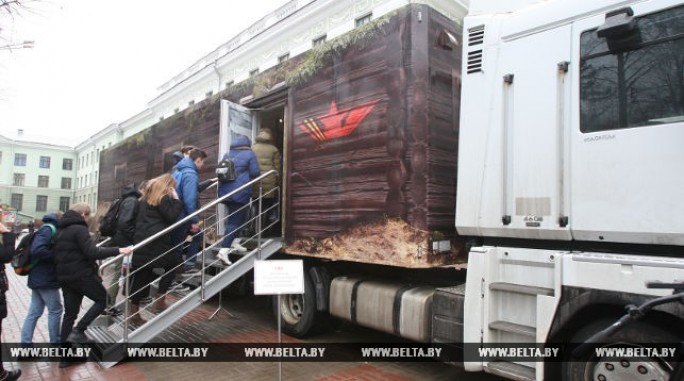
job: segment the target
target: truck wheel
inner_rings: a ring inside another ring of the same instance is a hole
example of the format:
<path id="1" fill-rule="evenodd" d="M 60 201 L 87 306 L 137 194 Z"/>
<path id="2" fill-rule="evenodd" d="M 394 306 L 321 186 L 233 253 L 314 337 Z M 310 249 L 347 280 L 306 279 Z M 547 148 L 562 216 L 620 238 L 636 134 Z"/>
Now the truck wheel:
<path id="1" fill-rule="evenodd" d="M 582 358 L 572 358 L 570 353 L 563 363 L 563 381 L 592 381 L 596 380 L 607 381 L 632 380 L 669 380 L 677 360 L 673 358 L 657 357 L 651 357 L 643 359 L 619 358 L 607 358 L 597 357 L 596 352 L 592 351 Z M 643 321 L 636 321 L 627 325 L 617 332 L 605 343 L 600 347 L 609 348 L 640 348 L 649 343 L 677 343 L 681 340 L 675 333 L 667 331 Z M 607 327 L 615 321 L 605 320 L 588 325 L 576 333 L 570 342 L 575 343 L 581 343 L 595 333 Z"/>
<path id="2" fill-rule="evenodd" d="M 289 294 L 281 295 L 280 302 L 281 327 L 283 332 L 291 337 L 302 338 L 315 332 L 316 325 L 321 319 L 318 318 L 319 313 L 316 309 L 316 297 L 312 281 L 307 271 L 304 271 L 304 287 L 305 293 L 301 295 L 297 294 Z M 278 314 L 278 299 L 276 295 L 273 299 L 273 308 L 276 319 Z"/>

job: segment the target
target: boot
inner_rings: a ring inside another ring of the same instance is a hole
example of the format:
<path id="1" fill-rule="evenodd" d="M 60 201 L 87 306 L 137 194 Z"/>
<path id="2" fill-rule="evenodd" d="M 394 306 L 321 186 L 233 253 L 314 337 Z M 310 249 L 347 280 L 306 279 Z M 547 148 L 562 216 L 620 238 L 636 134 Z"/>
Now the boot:
<path id="1" fill-rule="evenodd" d="M 154 312 L 157 313 L 164 311 L 168 306 L 166 303 L 165 298 L 166 298 L 166 294 L 157 294 L 157 295 L 154 302 L 153 307 Z"/>
<path id="2" fill-rule="evenodd" d="M 128 319 L 129 323 L 136 325 L 141 325 L 147 322 L 141 315 L 139 312 L 139 305 L 137 304 L 129 303 L 129 310 Z"/>

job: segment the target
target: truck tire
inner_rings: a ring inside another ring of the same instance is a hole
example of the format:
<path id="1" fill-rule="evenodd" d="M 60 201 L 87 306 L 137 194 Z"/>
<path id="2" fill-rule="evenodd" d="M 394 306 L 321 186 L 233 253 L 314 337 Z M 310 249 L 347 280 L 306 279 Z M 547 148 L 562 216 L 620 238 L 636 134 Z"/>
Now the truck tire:
<path id="1" fill-rule="evenodd" d="M 316 296 L 312 281 L 308 271 L 304 271 L 304 289 L 305 293 L 301 295 L 295 294 L 289 294 L 281 295 L 280 300 L 280 306 L 281 326 L 282 332 L 290 336 L 298 338 L 302 338 L 317 332 L 317 329 L 325 318 L 316 310 Z M 278 296 L 273 296 L 273 306 L 274 316 L 278 319 Z"/>
<path id="2" fill-rule="evenodd" d="M 593 350 L 582 358 L 575 358 L 569 353 L 562 365 L 563 381 L 578 381 L 601 380 L 606 381 L 627 380 L 669 380 L 677 359 L 670 358 L 652 357 L 647 359 L 630 361 L 626 360 L 598 358 Z M 680 342 L 681 338 L 676 334 L 644 321 L 634 321 L 624 327 L 613 335 L 602 347 L 616 347 L 620 348 L 631 347 L 637 348 L 642 347 L 644 343 L 669 343 L 674 344 Z M 603 320 L 591 324 L 578 331 L 572 338 L 571 343 L 583 343 L 587 338 L 612 324 L 615 320 Z"/>

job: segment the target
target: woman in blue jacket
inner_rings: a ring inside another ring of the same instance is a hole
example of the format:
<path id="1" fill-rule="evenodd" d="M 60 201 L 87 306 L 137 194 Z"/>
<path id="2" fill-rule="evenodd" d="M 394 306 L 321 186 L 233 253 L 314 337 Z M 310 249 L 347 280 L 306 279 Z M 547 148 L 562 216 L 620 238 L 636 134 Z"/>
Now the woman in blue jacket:
<path id="1" fill-rule="evenodd" d="M 61 301 L 59 285 L 56 272 L 55 255 L 53 249 L 58 221 L 56 213 L 49 213 L 42 218 L 43 224 L 35 234 L 30 249 L 30 262 L 37 261 L 28 276 L 27 286 L 32 290 L 31 302 L 21 332 L 21 345 L 26 346 L 31 346 L 34 332 L 38 320 L 42 315 L 46 305 L 48 312 L 48 331 L 51 344 L 56 345 L 60 344 L 60 327 L 63 308 Z"/>
<path id="2" fill-rule="evenodd" d="M 222 160 L 229 158 L 234 162 L 236 177 L 234 181 L 220 182 L 218 190 L 218 196 L 221 197 L 241 187 L 260 175 L 260 170 L 256 156 L 252 150 L 250 141 L 245 135 L 238 135 L 232 142 L 228 153 L 224 154 Z M 234 239 L 245 222 L 248 214 L 248 205 L 252 191 L 251 185 L 229 197 L 224 203 L 228 207 L 229 217 L 225 227 L 224 237 L 222 243 L 222 247 L 219 251 L 218 258 L 222 260 L 226 265 L 232 264 L 227 255 L 231 252 L 231 247 Z"/>

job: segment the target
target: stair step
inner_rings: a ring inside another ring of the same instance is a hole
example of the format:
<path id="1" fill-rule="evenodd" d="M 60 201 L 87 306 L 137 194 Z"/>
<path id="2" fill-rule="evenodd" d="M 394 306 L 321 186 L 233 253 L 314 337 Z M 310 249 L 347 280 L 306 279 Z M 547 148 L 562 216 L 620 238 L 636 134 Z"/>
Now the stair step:
<path id="1" fill-rule="evenodd" d="M 554 296 L 554 289 L 550 288 L 517 284 L 505 282 L 491 282 L 488 288 L 492 291 L 504 291 L 523 294 L 533 295 L 537 295 Z"/>
<path id="2" fill-rule="evenodd" d="M 536 378 L 536 373 L 534 368 L 514 363 L 503 361 L 497 361 L 493 362 L 489 362 L 486 367 L 486 372 L 509 379 L 521 381 L 534 381 Z"/>
<path id="3" fill-rule="evenodd" d="M 245 254 L 231 266 L 224 267 L 214 276 L 207 275 L 204 289 L 205 293 L 204 298 L 201 297 L 201 289 L 197 288 L 190 290 L 184 295 L 167 298 L 167 302 L 172 299 L 168 308 L 157 314 L 153 314 L 145 309 L 141 308 L 143 318 L 149 321 L 141 326 L 129 324 L 129 343 L 112 344 L 123 340 L 123 326 L 124 316 L 110 317 L 106 324 L 96 327 L 91 327 L 89 334 L 99 345 L 95 344 L 98 352 L 100 363 L 103 367 L 111 367 L 126 357 L 125 349 L 131 345 L 148 342 L 188 313 L 199 306 L 207 299 L 217 294 L 252 269 L 258 257 L 254 250 Z M 282 247 L 282 238 L 266 239 L 262 244 L 261 259 L 266 259 L 279 251 Z M 197 276 L 198 284 L 201 277 Z"/>
<path id="4" fill-rule="evenodd" d="M 86 331 L 87 336 L 91 339 L 96 342 L 96 345 L 100 343 L 111 343 L 116 342 L 121 339 L 121 336 L 116 336 L 118 335 L 112 333 L 105 327 L 91 327 Z"/>
<path id="5" fill-rule="evenodd" d="M 526 336 L 533 338 L 536 338 L 536 327 L 530 326 L 510 322 L 502 321 L 494 321 L 489 324 L 489 328 L 495 330 L 518 334 Z"/>

